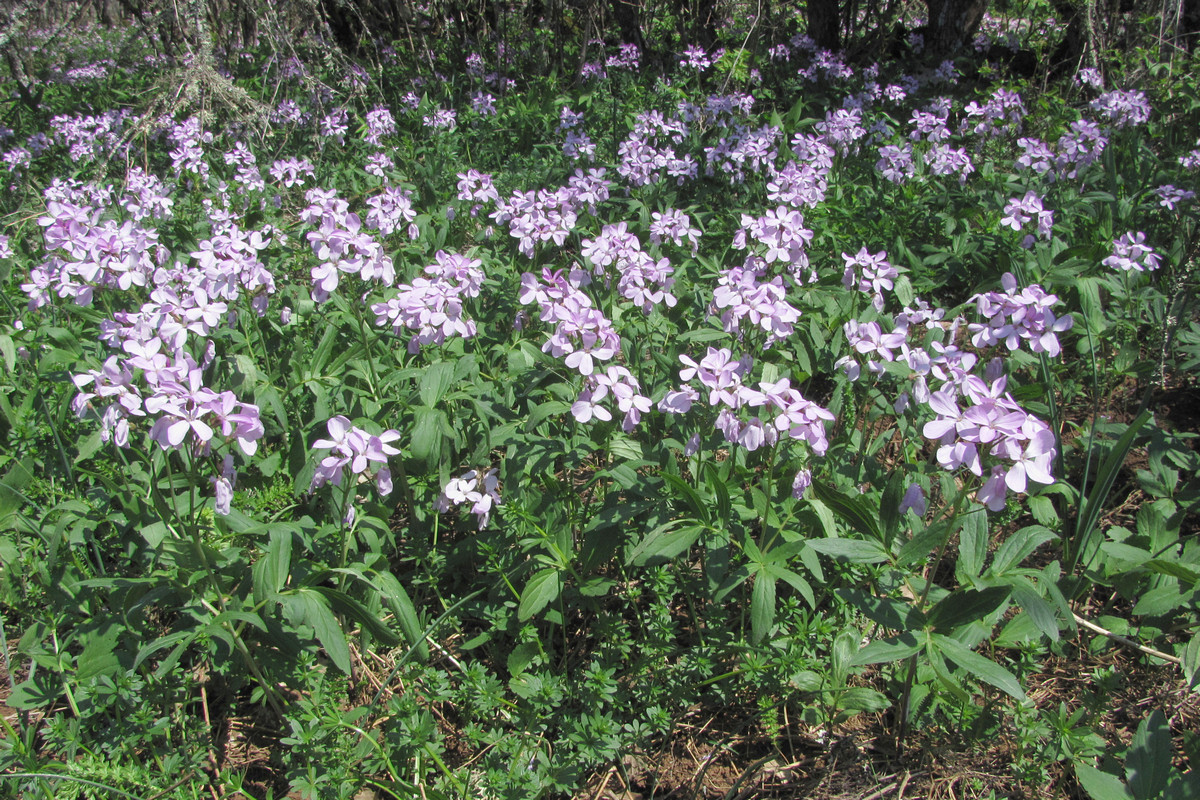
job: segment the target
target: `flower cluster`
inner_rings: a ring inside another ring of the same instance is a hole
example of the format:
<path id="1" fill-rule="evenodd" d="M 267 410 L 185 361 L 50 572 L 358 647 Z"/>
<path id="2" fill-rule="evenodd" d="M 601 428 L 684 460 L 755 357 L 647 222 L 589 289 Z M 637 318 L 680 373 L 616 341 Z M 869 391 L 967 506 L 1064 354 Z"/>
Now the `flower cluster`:
<path id="1" fill-rule="evenodd" d="M 816 129 L 822 136 L 825 143 L 832 147 L 843 156 L 857 151 L 857 142 L 867 134 L 862 122 L 862 109 L 853 109 L 835 109 L 827 112 L 824 120 L 816 124 Z"/>
<path id="2" fill-rule="evenodd" d="M 440 250 L 435 254 L 436 264 L 425 267 L 424 271 L 429 278 L 417 278 L 410 284 L 401 284 L 396 295 L 383 302 L 372 304 L 371 309 L 376 316 L 376 325 L 390 324 L 398 337 L 406 329 L 414 332 L 407 345 L 408 353 L 415 353 L 425 344 L 441 344 L 450 336 L 473 337 L 477 331 L 476 324 L 464 316 L 463 299 L 476 297 L 480 294 L 484 277 L 481 260 L 468 258 L 459 254 L 449 254 Z"/>
<path id="3" fill-rule="evenodd" d="M 1025 492 L 1029 481 L 1048 485 L 1055 481 L 1050 471 L 1056 451 L 1054 434 L 1046 423 L 1024 411 L 1006 390 L 1006 380 L 1002 375 L 989 384 L 975 375 L 966 376 L 959 387 L 951 385 L 933 393 L 927 403 L 938 416 L 924 425 L 923 435 L 938 442 L 937 460 L 945 470 L 955 470 L 964 466 L 977 476 L 983 477 L 984 470 L 981 457 L 986 454 L 1012 462 L 1010 466 L 993 466 L 975 498 L 993 511 L 1004 510 L 1006 491 Z M 965 409 L 959 407 L 960 400 L 969 403 Z"/>
<path id="4" fill-rule="evenodd" d="M 692 256 L 697 254 L 699 245 L 700 230 L 692 226 L 691 218 L 683 211 L 673 208 L 669 208 L 661 212 L 653 212 L 650 227 L 650 237 L 652 244 L 661 245 L 664 240 L 670 240 L 676 247 L 682 247 L 685 239 L 690 243 Z"/>
<path id="5" fill-rule="evenodd" d="M 1145 94 L 1140 91 L 1118 91 L 1103 94 L 1091 103 L 1091 108 L 1118 129 L 1137 126 L 1145 123 L 1149 119 L 1151 108 Z"/>
<path id="6" fill-rule="evenodd" d="M 324 303 L 338 287 L 341 273 L 356 274 L 363 280 L 376 280 L 389 287 L 395 282 L 395 272 L 392 260 L 380 244 L 362 229 L 362 222 L 357 214 L 349 212 L 347 202 L 337 197 L 336 191 L 313 189 L 305 194 L 310 204 L 301 214 L 301 219 L 310 224 L 318 224 L 318 229 L 306 235 L 314 253 L 321 262 L 311 270 L 313 300 Z"/>
<path id="7" fill-rule="evenodd" d="M 419 237 L 419 230 L 415 223 L 416 211 L 413 206 L 411 191 L 395 187 L 385 187 L 380 193 L 367 199 L 366 203 L 369 208 L 366 214 L 366 224 L 386 236 L 393 234 L 403 226 L 407 226 L 407 234 L 411 240 Z"/>
<path id="8" fill-rule="evenodd" d="M 856 255 L 852 256 L 846 253 L 841 253 L 845 263 L 843 278 L 843 285 L 848 290 L 854 288 L 863 293 L 871 295 L 873 307 L 881 313 L 884 303 L 883 290 L 891 291 L 894 287 L 893 281 L 900 275 L 895 267 L 888 262 L 886 250 L 872 255 L 866 248 L 862 247 Z"/>
<path id="9" fill-rule="evenodd" d="M 540 320 L 556 326 L 541 350 L 557 357 L 565 357 L 565 364 L 586 377 L 600 368 L 597 362 L 610 361 L 621 351 L 620 338 L 612 324 L 593 304 L 590 298 L 560 272 L 543 268 L 541 278 L 531 273 L 522 273 L 519 301 L 522 305 L 536 304 L 541 308 Z"/>
<path id="10" fill-rule="evenodd" d="M 402 437 L 396 430 L 387 430 L 377 436 L 351 424 L 346 416 L 338 415 L 327 421 L 328 439 L 323 438 L 315 440 L 312 445 L 312 450 L 326 450 L 330 453 L 323 457 L 314 471 L 309 491 L 313 491 L 328 483 L 337 486 L 341 486 L 346 466 L 355 475 L 374 481 L 381 496 L 386 496 L 392 492 L 391 472 L 387 465 L 389 456 L 399 454 L 400 450 L 390 444 Z"/>
<path id="11" fill-rule="evenodd" d="M 585 377 L 584 389 L 571 407 L 571 413 L 577 422 L 586 423 L 593 419 L 607 421 L 612 420 L 612 412 L 600 402 L 610 397 L 616 401 L 619 412 L 625 415 L 622 422 L 622 429 L 626 432 L 632 431 L 640 421 L 643 414 L 652 408 L 651 399 L 641 394 L 640 384 L 628 369 L 619 365 L 610 365 L 602 372 L 597 371 Z"/>
<path id="12" fill-rule="evenodd" d="M 835 419 L 829 411 L 804 398 L 785 378 L 773 383 L 761 382 L 756 390 L 742 381 L 750 371 L 753 362 L 748 356 L 734 361 L 731 350 L 710 348 L 698 363 L 687 356 L 679 356 L 684 367 L 678 374 L 684 385 L 678 390 L 669 392 L 659 404 L 659 409 L 667 413 L 688 413 L 701 396 L 689 383 L 696 379 L 708 392 L 708 402 L 711 407 L 721 406 L 715 425 L 729 443 L 740 445 L 751 451 L 776 444 L 781 435 L 806 442 L 816 455 L 824 455 L 829 445 L 824 424 Z M 756 410 L 754 416 L 743 420 L 736 412 L 745 409 Z"/>
<path id="13" fill-rule="evenodd" d="M 975 170 L 970 158 L 963 148 L 955 148 L 939 144 L 928 151 L 924 158 L 926 164 L 933 175 L 946 176 L 957 174 L 960 185 L 965 184 L 968 175 Z"/>
<path id="14" fill-rule="evenodd" d="M 617 173 L 633 187 L 655 184 L 666 176 L 674 178 L 679 185 L 698 176 L 698 164 L 690 154 L 677 155 L 674 146 L 682 143 L 687 132 L 687 125 L 680 119 L 666 119 L 661 112 L 651 111 L 638 116 L 631 134 L 619 144 L 618 151 L 621 162 L 617 168 Z"/>
<path id="15" fill-rule="evenodd" d="M 1009 227 L 1015 231 L 1020 232 L 1025 225 L 1032 221 L 1036 221 L 1037 235 L 1047 239 L 1051 236 L 1054 220 L 1053 211 L 1044 208 L 1041 197 L 1029 190 L 1023 198 L 1012 198 L 1008 201 L 1003 210 L 1004 215 L 1001 220 L 1001 225 Z M 1032 237 L 1027 237 L 1026 246 L 1030 244 Z"/>
<path id="16" fill-rule="evenodd" d="M 964 109 L 965 118 L 962 125 L 964 130 L 969 130 L 977 136 L 990 137 L 1001 135 L 1012 135 L 1020 131 L 1022 123 L 1027 112 L 1022 100 L 1017 93 L 1002 88 L 996 90 L 988 101 L 982 106 L 974 102 L 968 103 Z"/>
<path id="17" fill-rule="evenodd" d="M 726 174 L 732 183 L 743 183 L 748 172 L 760 173 L 772 166 L 777 156 L 776 144 L 782 135 L 781 129 L 768 125 L 754 130 L 740 125 L 734 127 L 713 146 L 704 148 L 706 159 L 706 174 L 713 175 L 717 169 Z"/>
<path id="18" fill-rule="evenodd" d="M 1194 191 L 1180 189 L 1172 185 L 1162 185 L 1153 190 L 1155 194 L 1159 199 L 1159 205 L 1169 210 L 1174 211 L 1177 205 L 1193 200 L 1196 195 Z"/>
<path id="19" fill-rule="evenodd" d="M 481 475 L 478 471 L 472 470 L 449 481 L 442 491 L 437 504 L 438 510 L 444 513 L 456 506 L 470 504 L 472 513 L 477 517 L 479 530 L 485 528 L 489 520 L 493 508 L 502 504 L 499 492 L 498 470 L 491 469 Z"/>
<path id="20" fill-rule="evenodd" d="M 768 192 L 767 197 L 769 202 L 786 204 L 795 208 L 804 207 L 814 207 L 824 201 L 828 184 L 827 180 L 828 170 L 821 169 L 809 163 L 789 161 L 783 168 L 777 170 L 771 167 L 767 187 Z"/>
<path id="21" fill-rule="evenodd" d="M 204 159 L 204 146 L 211 143 L 214 137 L 212 131 L 204 131 L 199 118 L 193 116 L 170 128 L 167 134 L 169 139 L 175 146 L 170 155 L 176 175 L 181 176 L 185 173 L 190 173 L 205 181 L 210 176 L 210 167 Z"/>
<path id="22" fill-rule="evenodd" d="M 885 179 L 897 184 L 903 184 L 915 175 L 915 166 L 912 147 L 908 143 L 900 146 L 888 145 L 880 147 L 879 152 L 880 157 L 876 164 L 876 169 L 882 174 Z"/>
<path id="23" fill-rule="evenodd" d="M 390 111 L 383 107 L 377 107 L 366 113 L 367 132 L 363 139 L 367 144 L 377 147 L 383 147 L 382 138 L 394 134 L 396 130 L 396 122 Z"/>
<path id="24" fill-rule="evenodd" d="M 1113 242 L 1113 253 L 1102 262 L 1105 266 L 1126 271 L 1153 271 L 1158 269 L 1162 258 L 1150 247 L 1145 244 L 1145 234 L 1141 232 L 1127 232 Z"/>
<path id="25" fill-rule="evenodd" d="M 712 311 L 720 313 L 723 328 L 730 333 L 742 334 L 742 321 L 748 321 L 768 334 L 762 347 L 767 348 L 790 337 L 800 317 L 800 311 L 787 302 L 787 289 L 781 276 L 763 280 L 767 265 L 761 258 L 750 257 L 743 266 L 723 270 L 713 294 Z"/>
<path id="26" fill-rule="evenodd" d="M 753 217 L 745 214 L 741 215 L 741 227 L 736 231 L 732 244 L 735 249 L 747 249 L 751 241 L 756 242 L 763 247 L 762 257 L 767 264 L 781 261 L 798 280 L 801 272 L 810 265 L 805 247 L 813 238 L 813 232 L 804 226 L 804 218 L 800 211 L 781 206 L 761 217 Z"/>
<path id="27" fill-rule="evenodd" d="M 1009 350 L 1017 350 L 1022 340 L 1026 340 L 1032 353 L 1045 352 L 1054 358 L 1062 351 L 1056 334 L 1071 329 L 1075 320 L 1069 316 L 1058 318 L 1050 308 L 1057 300 L 1057 295 L 1047 294 L 1040 286 L 1033 284 L 1018 291 L 1017 280 L 1011 273 L 1005 273 L 1001 280 L 1004 292 L 987 292 L 975 296 L 978 312 L 986 321 L 982 323 L 972 323 L 967 326 L 974 346 L 979 348 L 992 346 L 1004 342 Z"/>

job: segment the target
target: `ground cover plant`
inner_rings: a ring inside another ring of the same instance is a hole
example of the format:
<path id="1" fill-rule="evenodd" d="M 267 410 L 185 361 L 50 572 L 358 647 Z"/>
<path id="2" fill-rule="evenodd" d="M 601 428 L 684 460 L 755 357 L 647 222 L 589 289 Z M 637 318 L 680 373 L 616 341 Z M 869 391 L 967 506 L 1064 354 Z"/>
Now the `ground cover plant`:
<path id="1" fill-rule="evenodd" d="M 1198 92 L 1187 51 L 1095 51 L 1060 74 L 1025 75 L 1005 65 L 1061 45 L 1065 27 L 989 16 L 975 42 L 951 57 L 929 56 L 911 13 L 886 49 L 871 35 L 841 53 L 821 48 L 786 14 L 763 21 L 731 5 L 728 23 L 703 36 L 666 21 L 633 44 L 615 31 L 567 37 L 563 18 L 515 14 L 486 38 L 441 41 L 436 32 L 338 50 L 326 25 L 231 39 L 215 50 L 206 21 L 181 53 L 131 23 L 32 27 L 9 59 L 2 127 L 0 379 L 0 619 L 5 647 L 0 788 L 21 797 L 874 797 L 1195 797 L 1199 469 L 1196 449 Z"/>

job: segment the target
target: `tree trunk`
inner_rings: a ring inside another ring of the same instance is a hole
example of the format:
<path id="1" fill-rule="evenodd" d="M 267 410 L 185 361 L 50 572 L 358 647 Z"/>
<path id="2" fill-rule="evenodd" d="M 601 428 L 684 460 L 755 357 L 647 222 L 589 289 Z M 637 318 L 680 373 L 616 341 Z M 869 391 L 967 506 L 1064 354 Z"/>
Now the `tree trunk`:
<path id="1" fill-rule="evenodd" d="M 808 0 L 806 7 L 806 14 L 808 26 L 807 32 L 819 48 L 834 51 L 840 49 L 840 12 L 838 0 Z"/>
<path id="2" fill-rule="evenodd" d="M 928 21 L 925 34 L 925 51 L 936 56 L 946 56 L 953 55 L 971 42 L 981 22 L 988 5 L 988 0 L 925 0 L 928 14 Z"/>

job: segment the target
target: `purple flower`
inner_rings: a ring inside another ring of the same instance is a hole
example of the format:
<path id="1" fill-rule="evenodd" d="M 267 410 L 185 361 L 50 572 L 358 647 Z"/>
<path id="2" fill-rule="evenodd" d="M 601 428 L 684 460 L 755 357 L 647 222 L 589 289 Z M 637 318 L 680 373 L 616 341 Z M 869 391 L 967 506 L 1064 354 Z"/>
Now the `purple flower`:
<path id="1" fill-rule="evenodd" d="M 341 485 L 345 468 L 349 467 L 352 473 L 374 479 L 381 495 L 389 495 L 391 488 L 391 477 L 386 465 L 388 456 L 400 454 L 400 450 L 389 444 L 401 438 L 400 432 L 390 429 L 378 435 L 373 435 L 360 428 L 353 426 L 348 418 L 338 415 L 327 421 L 328 439 L 318 439 L 312 443 L 312 449 L 331 451 L 318 464 L 310 485 L 310 492 L 328 483 L 337 486 Z M 375 469 L 372 476 L 373 464 L 382 466 Z"/>
<path id="2" fill-rule="evenodd" d="M 1037 353 L 1044 352 L 1054 358 L 1062 351 L 1056 334 L 1071 329 L 1074 320 L 1071 316 L 1057 317 L 1050 308 L 1058 301 L 1056 295 L 1047 294 L 1039 285 L 1034 284 L 1017 291 L 1016 278 L 1009 272 L 1002 276 L 1003 293 L 991 292 L 976 295 L 977 311 L 986 321 L 982 323 L 971 323 L 968 327 L 975 347 L 989 347 L 1004 341 L 1009 350 L 1017 350 L 1022 340 L 1028 341 L 1031 352 Z"/>
<path id="3" fill-rule="evenodd" d="M 879 149 L 880 158 L 876 164 L 876 169 L 882 174 L 885 179 L 897 184 L 903 184 L 915 174 L 915 167 L 912 148 L 908 143 L 901 146 L 886 145 Z"/>
<path id="4" fill-rule="evenodd" d="M 1151 111 L 1149 103 L 1144 93 L 1140 91 L 1118 91 L 1103 94 L 1091 103 L 1091 108 L 1108 121 L 1117 129 L 1138 126 L 1148 121 Z"/>
<path id="5" fill-rule="evenodd" d="M 812 471 L 806 468 L 798 471 L 794 478 L 792 486 L 792 497 L 799 499 L 805 496 L 812 483 Z"/>
<path id="6" fill-rule="evenodd" d="M 471 470 L 456 478 L 450 480 L 443 489 L 436 508 L 444 512 L 455 506 L 471 504 L 471 513 L 476 514 L 479 531 L 486 527 L 493 508 L 502 504 L 499 492 L 498 470 L 492 468 L 482 475 L 476 470 Z"/>
<path id="7" fill-rule="evenodd" d="M 1183 190 L 1171 185 L 1162 185 L 1153 190 L 1158 197 L 1160 206 L 1174 212 L 1176 205 L 1195 199 L 1195 192 L 1188 190 Z"/>
<path id="8" fill-rule="evenodd" d="M 1141 232 L 1127 232 L 1113 242 L 1113 253 L 1102 262 L 1105 266 L 1126 271 L 1153 271 L 1159 268 L 1161 260 L 1160 256 L 1151 248 L 1145 244 L 1145 234 Z"/>

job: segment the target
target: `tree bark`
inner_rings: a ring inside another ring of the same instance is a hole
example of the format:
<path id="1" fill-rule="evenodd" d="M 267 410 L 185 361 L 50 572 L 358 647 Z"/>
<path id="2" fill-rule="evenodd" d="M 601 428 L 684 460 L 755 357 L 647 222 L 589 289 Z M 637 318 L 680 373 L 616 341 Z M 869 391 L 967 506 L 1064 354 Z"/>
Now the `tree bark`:
<path id="1" fill-rule="evenodd" d="M 806 13 L 808 29 L 808 35 L 812 38 L 819 48 L 834 51 L 840 49 L 840 10 L 838 0 L 808 0 L 806 7 Z"/>
<path id="2" fill-rule="evenodd" d="M 925 0 L 928 19 L 925 35 L 925 51 L 936 56 L 949 56 L 959 51 L 971 42 L 980 25 L 988 6 L 988 0 Z"/>

